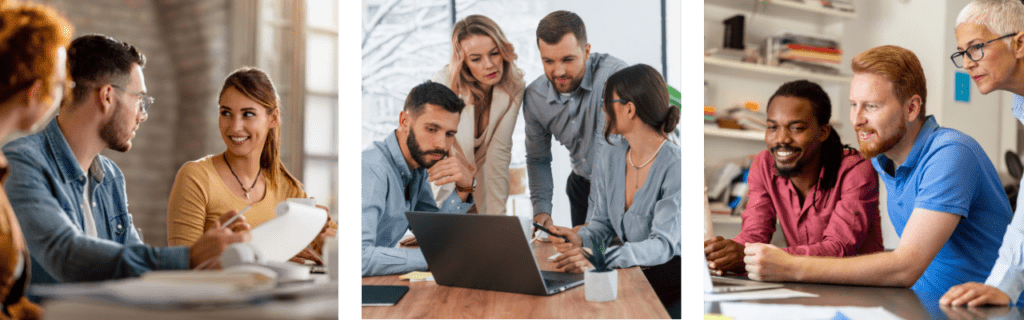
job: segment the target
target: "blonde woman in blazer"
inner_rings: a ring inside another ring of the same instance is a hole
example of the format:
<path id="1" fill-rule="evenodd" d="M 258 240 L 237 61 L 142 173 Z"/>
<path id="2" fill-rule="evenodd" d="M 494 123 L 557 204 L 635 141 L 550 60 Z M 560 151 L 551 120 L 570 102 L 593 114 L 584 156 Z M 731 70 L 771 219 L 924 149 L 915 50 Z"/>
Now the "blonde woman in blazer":
<path id="1" fill-rule="evenodd" d="M 465 101 L 467 106 L 462 112 L 455 145 L 450 152 L 462 152 L 473 165 L 476 182 L 472 192 L 476 210 L 469 211 L 484 214 L 505 215 L 510 182 L 509 171 L 513 132 L 520 109 L 525 89 L 523 73 L 514 63 L 517 56 L 512 45 L 494 21 L 482 15 L 471 15 L 460 21 L 453 28 L 451 62 L 433 76 L 433 80 L 449 87 Z M 441 186 L 433 185 L 435 198 L 439 203 L 455 190 L 454 183 Z"/>

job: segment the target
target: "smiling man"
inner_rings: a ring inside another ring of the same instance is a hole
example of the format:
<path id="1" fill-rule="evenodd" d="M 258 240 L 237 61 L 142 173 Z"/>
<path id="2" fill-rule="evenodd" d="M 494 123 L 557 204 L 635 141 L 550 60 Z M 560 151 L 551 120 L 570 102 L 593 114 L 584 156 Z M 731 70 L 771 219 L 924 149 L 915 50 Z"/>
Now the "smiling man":
<path id="1" fill-rule="evenodd" d="M 877 252 L 883 250 L 878 205 L 878 178 L 870 162 L 861 157 L 856 151 L 845 146 L 829 124 L 832 109 L 829 98 L 819 85 L 805 80 L 799 80 L 783 84 L 769 100 L 767 106 L 768 124 L 765 136 L 766 150 L 757 155 L 751 166 L 749 177 L 749 202 L 743 213 L 743 224 L 740 234 L 732 239 L 724 239 L 720 235 L 704 242 L 704 250 L 711 269 L 720 275 L 726 271 L 744 273 L 743 252 L 746 243 L 768 243 L 775 231 L 776 221 L 780 221 L 788 246 L 783 251 L 796 255 L 841 257 Z"/>
<path id="2" fill-rule="evenodd" d="M 428 81 L 413 88 L 407 97 L 404 108 L 399 117 L 399 128 L 382 141 L 378 141 L 362 152 L 362 276 L 372 276 L 393 274 L 427 270 L 426 261 L 419 249 L 395 248 L 409 227 L 405 212 L 412 211 L 455 213 L 465 213 L 474 203 L 469 189 L 474 185 L 474 174 L 467 159 L 460 153 L 448 158 L 448 152 L 454 143 L 461 113 L 466 104 L 455 93 L 440 83 Z M 453 182 L 459 187 L 437 208 L 429 182 L 441 185 Z"/>
<path id="3" fill-rule="evenodd" d="M 987 0 L 973 2 L 964 7 L 956 20 L 955 35 L 957 39 L 957 47 L 951 58 L 956 66 L 968 72 L 983 95 L 998 90 L 1014 93 L 1012 114 L 1024 124 L 1024 36 L 1024 5 L 1018 0 Z M 1004 234 L 998 257 L 985 283 L 971 282 L 953 287 L 940 299 L 940 303 L 948 305 L 959 305 L 966 304 L 973 306 L 988 304 L 1006 305 L 1016 302 L 1019 306 L 1021 293 L 1024 289 L 1024 212 L 1023 197 L 1018 197 L 1017 212 Z"/>
<path id="4" fill-rule="evenodd" d="M 795 256 L 770 245 L 754 244 L 746 246 L 744 262 L 751 278 L 772 281 L 786 281 L 905 287 L 920 291 L 941 294 L 956 284 L 984 279 L 997 257 L 996 248 L 1012 214 L 993 164 L 974 139 L 956 130 L 939 127 L 933 116 L 925 116 L 926 88 L 923 70 L 917 57 L 911 51 L 895 46 L 881 46 L 858 54 L 852 61 L 853 76 L 850 92 L 850 120 L 856 130 L 861 152 L 870 159 L 886 186 L 888 215 L 901 241 L 895 250 L 847 258 L 830 258 Z"/>
<path id="5" fill-rule="evenodd" d="M 613 74 L 627 66 L 625 62 L 607 54 L 591 53 L 583 20 L 574 13 L 566 11 L 554 11 L 541 20 L 536 31 L 538 45 L 545 74 L 537 78 L 527 87 L 523 105 L 523 116 L 526 123 L 526 157 L 530 192 L 535 222 L 547 227 L 552 225 L 551 214 L 553 189 L 551 163 L 552 159 L 551 140 L 552 136 L 569 150 L 572 169 L 566 184 L 566 190 L 570 203 L 572 226 L 577 226 L 586 223 L 590 185 L 591 163 L 596 145 L 605 141 L 602 134 L 604 119 L 602 96 L 607 79 Z"/>

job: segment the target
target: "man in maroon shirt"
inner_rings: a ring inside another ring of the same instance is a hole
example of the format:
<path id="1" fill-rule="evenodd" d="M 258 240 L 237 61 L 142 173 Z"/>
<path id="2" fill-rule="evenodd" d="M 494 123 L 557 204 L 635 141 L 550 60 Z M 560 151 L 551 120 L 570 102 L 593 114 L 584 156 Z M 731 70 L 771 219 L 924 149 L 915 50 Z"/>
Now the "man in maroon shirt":
<path id="1" fill-rule="evenodd" d="M 828 96 L 817 84 L 804 80 L 785 83 L 769 99 L 767 111 L 768 124 L 765 136 L 767 149 L 758 154 L 752 164 L 748 175 L 749 201 L 744 211 L 741 233 L 731 240 L 717 236 L 704 242 L 706 258 L 712 271 L 719 274 L 729 271 L 744 273 L 744 249 L 746 243 L 769 243 L 778 219 L 788 245 L 783 250 L 791 254 L 814 256 L 851 256 L 875 252 L 883 250 L 878 202 L 878 177 L 871 164 L 856 151 L 844 145 L 828 123 L 831 116 L 831 105 Z"/>

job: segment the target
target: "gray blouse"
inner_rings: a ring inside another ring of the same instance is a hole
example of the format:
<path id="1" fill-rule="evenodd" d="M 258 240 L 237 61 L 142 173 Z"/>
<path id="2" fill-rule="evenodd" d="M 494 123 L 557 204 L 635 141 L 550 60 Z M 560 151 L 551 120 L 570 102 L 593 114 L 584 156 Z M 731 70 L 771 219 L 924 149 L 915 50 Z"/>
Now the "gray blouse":
<path id="1" fill-rule="evenodd" d="M 589 197 L 588 226 L 581 228 L 578 234 L 582 238 L 584 246 L 593 248 L 593 244 L 618 236 L 624 243 L 616 258 L 610 265 L 616 268 L 625 268 L 635 266 L 654 266 L 662 264 L 680 254 L 680 194 L 681 182 L 680 161 L 681 155 L 679 147 L 670 141 L 666 142 L 651 165 L 646 181 L 635 193 L 633 202 L 628 211 L 625 210 L 625 177 L 627 166 L 626 153 L 629 145 L 625 139 L 619 139 L 611 145 L 600 144 L 592 171 L 592 183 Z"/>

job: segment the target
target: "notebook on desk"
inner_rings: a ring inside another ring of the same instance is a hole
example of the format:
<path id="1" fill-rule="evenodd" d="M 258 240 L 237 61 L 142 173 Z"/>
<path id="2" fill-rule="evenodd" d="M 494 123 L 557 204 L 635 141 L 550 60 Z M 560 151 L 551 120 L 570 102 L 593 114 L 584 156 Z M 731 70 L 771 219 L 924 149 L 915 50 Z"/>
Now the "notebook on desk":
<path id="1" fill-rule="evenodd" d="M 406 212 L 408 221 L 436 283 L 440 285 L 536 295 L 551 295 L 582 284 L 584 275 L 540 270 L 518 217 L 465 214 Z"/>
<path id="2" fill-rule="evenodd" d="M 713 276 L 710 275 L 710 268 L 707 261 L 702 254 L 701 262 L 704 266 L 704 292 L 709 294 L 714 293 L 723 293 L 771 289 L 783 287 L 781 284 L 777 284 L 754 281 Z M 707 196 L 707 188 L 705 185 L 704 192 L 704 224 L 705 240 L 712 238 L 714 234 L 713 225 L 711 222 L 711 216 L 710 207 Z"/>

